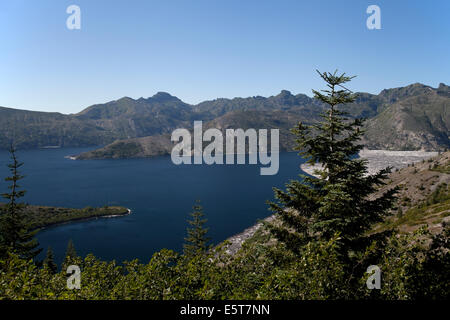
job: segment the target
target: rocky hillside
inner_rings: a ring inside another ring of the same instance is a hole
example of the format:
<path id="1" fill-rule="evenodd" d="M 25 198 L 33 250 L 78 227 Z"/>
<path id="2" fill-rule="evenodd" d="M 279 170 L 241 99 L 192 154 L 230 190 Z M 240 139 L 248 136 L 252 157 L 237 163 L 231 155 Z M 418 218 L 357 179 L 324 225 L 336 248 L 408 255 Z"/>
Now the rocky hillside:
<path id="1" fill-rule="evenodd" d="M 168 94 L 161 92 L 147 99 L 141 98 L 136 100 L 126 97 L 103 104 L 94 105 L 77 114 L 65 115 L 58 113 L 53 113 L 26 111 L 0 107 L 0 148 L 7 148 L 12 140 L 18 148 L 32 148 L 50 146 L 69 147 L 105 145 L 119 139 L 126 139 L 168 133 L 176 128 L 192 125 L 192 120 L 207 117 L 193 112 L 191 106 Z"/>
<path id="2" fill-rule="evenodd" d="M 8 147 L 13 140 L 16 146 L 23 149 L 49 146 L 72 147 L 100 145 L 114 141 L 117 137 L 113 132 L 103 129 L 92 122 L 83 120 L 73 116 L 56 113 L 37 112 L 4 108 L 0 107 L 0 149 L 4 149 Z"/>
<path id="3" fill-rule="evenodd" d="M 427 151 L 444 150 L 450 147 L 449 133 L 450 123 L 450 98 L 449 87 L 443 84 L 436 89 L 420 84 L 414 84 L 406 87 L 384 90 L 378 95 L 372 95 L 365 93 L 360 93 L 356 102 L 343 108 L 353 116 L 370 117 L 365 126 L 367 131 L 362 142 L 370 149 L 399 150 L 423 150 Z M 204 125 L 204 129 L 211 128 L 217 128 L 223 131 L 230 128 L 240 128 L 244 129 L 253 128 L 280 128 L 280 151 L 292 151 L 296 140 L 289 130 L 300 120 L 309 123 L 319 120 L 319 113 L 324 107 L 303 94 L 295 96 L 286 90 L 276 96 L 267 98 L 262 97 L 226 99 L 219 99 L 202 103 L 194 107 L 195 112 L 202 115 L 206 119 L 220 115 Z M 100 149 L 80 155 L 79 159 L 146 157 L 170 153 L 173 146 L 168 135 L 119 141 Z"/>
<path id="4" fill-rule="evenodd" d="M 450 87 L 440 83 L 439 89 L 435 89 L 419 84 L 415 84 L 408 87 L 399 89 L 384 90 L 379 94 L 387 101 L 392 104 L 383 108 L 379 114 L 367 122 L 365 140 L 368 147 L 372 149 L 403 150 L 436 150 L 450 148 Z"/>
<path id="5" fill-rule="evenodd" d="M 136 158 L 149 157 L 170 154 L 173 146 L 169 134 L 164 135 L 157 135 L 139 138 L 136 138 L 124 140 L 118 140 L 104 147 L 78 155 L 74 155 L 74 158 L 78 160 L 97 159 L 113 159 Z"/>
<path id="6" fill-rule="evenodd" d="M 306 121 L 317 120 L 317 116 L 312 115 L 308 118 L 298 113 L 291 111 L 277 110 L 273 111 L 241 110 L 231 111 L 213 120 L 203 123 L 203 130 L 214 128 L 220 129 L 224 137 L 226 129 L 235 129 L 240 128 L 245 130 L 252 128 L 279 129 L 280 139 L 280 151 L 289 151 L 293 149 L 294 145 L 294 138 L 290 131 L 299 121 Z M 175 143 L 172 143 L 170 134 L 166 134 L 125 140 L 119 140 L 102 148 L 80 154 L 76 158 L 80 160 L 90 159 L 113 158 L 126 158 L 147 157 L 170 154 Z M 267 145 L 270 149 L 270 138 Z M 191 138 L 191 144 L 193 147 L 193 141 Z M 210 142 L 205 142 L 206 146 Z M 226 149 L 224 144 L 223 150 Z M 191 134 L 193 138 L 192 129 Z"/>
<path id="7" fill-rule="evenodd" d="M 179 99 L 167 93 L 160 92 L 146 99 L 142 98 L 136 100 L 128 97 L 123 98 L 103 104 L 94 105 L 73 116 L 78 119 L 94 123 L 98 126 L 107 131 L 113 132 L 117 137 L 130 138 L 147 136 L 168 133 L 178 127 L 189 126 L 194 119 L 208 117 L 201 114 L 194 113 L 191 106 L 183 102 Z"/>
<path id="8" fill-rule="evenodd" d="M 393 215 L 383 224 L 376 228 L 377 231 L 393 227 L 398 228 L 402 231 L 407 232 L 417 229 L 421 225 L 428 225 L 432 230 L 439 231 L 442 227 L 442 223 L 450 223 L 450 152 L 446 152 L 435 157 L 408 165 L 407 167 L 392 173 L 387 185 L 380 189 L 381 192 L 396 185 L 399 189 L 398 198 L 398 209 L 393 211 Z"/>
<path id="9" fill-rule="evenodd" d="M 106 145 L 118 140 L 126 140 L 106 148 L 115 150 L 120 154 L 112 153 L 111 158 L 129 153 L 125 150 L 119 150 L 119 145 L 129 149 L 128 144 L 138 144 L 144 148 L 137 153 L 144 156 L 160 154 L 163 149 L 168 149 L 169 145 L 162 145 L 164 138 L 159 137 L 135 140 L 142 137 L 161 136 L 171 133 L 176 128 L 191 128 L 194 120 L 210 121 L 210 125 L 222 123 L 231 128 L 273 128 L 278 127 L 281 131 L 281 147 L 289 149 L 294 138 L 285 133 L 298 119 L 310 122 L 317 119 L 324 106 L 317 101 L 303 94 L 294 95 L 284 89 L 280 94 L 269 97 L 255 97 L 211 100 L 194 105 L 190 105 L 167 93 L 160 92 L 151 97 L 135 99 L 127 97 L 101 104 L 94 105 L 77 114 L 67 115 L 56 113 L 34 112 L 0 107 L 0 148 L 7 148 L 12 140 L 19 148 L 32 148 L 50 146 L 68 147 Z M 436 89 L 420 84 L 414 84 L 406 87 L 383 90 L 379 95 L 358 92 L 358 98 L 355 103 L 342 107 L 354 117 L 362 116 L 369 119 L 367 125 L 366 144 L 371 148 L 426 150 L 444 149 L 450 147 L 449 136 L 449 107 L 450 96 L 449 87 L 443 84 Z M 155 140 L 160 149 L 152 149 Z"/>

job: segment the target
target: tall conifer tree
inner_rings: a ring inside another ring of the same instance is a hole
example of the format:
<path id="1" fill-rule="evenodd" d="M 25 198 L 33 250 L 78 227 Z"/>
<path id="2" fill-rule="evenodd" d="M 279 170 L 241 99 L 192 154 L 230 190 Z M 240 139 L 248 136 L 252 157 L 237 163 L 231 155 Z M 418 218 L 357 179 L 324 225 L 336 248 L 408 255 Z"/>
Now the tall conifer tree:
<path id="1" fill-rule="evenodd" d="M 10 191 L 2 194 L 3 198 L 8 200 L 2 211 L 0 218 L 0 231 L 1 235 L 0 239 L 1 243 L 0 247 L 3 257 L 8 252 L 14 253 L 25 259 L 31 259 L 35 257 L 40 253 L 42 249 L 38 249 L 39 244 L 35 238 L 37 231 L 32 231 L 31 225 L 26 217 L 25 209 L 25 204 L 19 202 L 20 198 L 24 197 L 26 191 L 22 190 L 18 182 L 25 177 L 19 173 L 19 169 L 24 165 L 17 159 L 15 147 L 11 146 L 9 150 L 12 162 L 7 166 L 12 174 L 4 180 L 10 183 L 8 187 Z"/>
<path id="2" fill-rule="evenodd" d="M 365 119 L 359 118 L 350 118 L 340 107 L 355 101 L 356 96 L 343 86 L 353 78 L 342 74 L 317 72 L 326 83 L 328 89 L 319 91 L 313 90 L 314 97 L 329 107 L 321 115 L 322 121 L 312 125 L 306 125 L 300 122 L 292 131 L 296 135 L 297 149 L 310 165 L 318 164 L 322 166 L 315 171 L 317 177 L 301 175 L 303 181 L 293 180 L 286 185 L 286 191 L 274 188 L 275 196 L 278 201 L 270 203 L 270 207 L 279 218 L 277 222 L 267 225 L 274 236 L 294 251 L 298 251 L 303 244 L 314 239 L 329 239 L 336 233 L 340 234 L 346 250 L 350 250 L 359 243 L 373 224 L 382 221 L 392 207 L 395 200 L 396 189 L 392 189 L 375 199 L 371 196 L 384 182 L 391 168 L 384 169 L 373 175 L 368 175 L 366 160 L 354 157 L 364 147 L 357 143 L 363 134 L 362 126 Z"/>
<path id="3" fill-rule="evenodd" d="M 72 239 L 69 239 L 66 251 L 66 260 L 67 258 L 71 259 L 75 259 L 77 257 L 77 253 L 73 242 Z"/>
<path id="4" fill-rule="evenodd" d="M 190 215 L 192 220 L 188 220 L 190 227 L 187 228 L 187 236 L 185 239 L 184 250 L 184 254 L 191 257 L 196 255 L 200 253 L 204 253 L 208 248 L 208 244 L 209 238 L 205 237 L 208 231 L 208 228 L 203 227 L 207 221 L 204 217 L 203 209 L 198 199 L 193 207 L 193 211 Z"/>
<path id="5" fill-rule="evenodd" d="M 53 251 L 50 246 L 49 246 L 47 250 L 46 256 L 43 262 L 44 268 L 46 268 L 53 274 L 55 274 L 57 271 L 57 266 L 55 262 L 54 263 L 54 258 Z"/>

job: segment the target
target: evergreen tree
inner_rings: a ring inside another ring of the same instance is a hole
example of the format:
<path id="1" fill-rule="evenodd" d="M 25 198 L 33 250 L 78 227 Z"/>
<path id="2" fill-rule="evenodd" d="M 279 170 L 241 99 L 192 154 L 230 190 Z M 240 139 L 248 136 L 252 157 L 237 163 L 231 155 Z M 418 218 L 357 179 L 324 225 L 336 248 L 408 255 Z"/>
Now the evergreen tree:
<path id="1" fill-rule="evenodd" d="M 187 228 L 187 237 L 185 238 L 184 251 L 185 256 L 192 257 L 198 254 L 206 252 L 208 248 L 208 244 L 209 238 L 206 237 L 209 228 L 205 228 L 204 225 L 207 221 L 207 219 L 202 219 L 204 218 L 203 209 L 198 199 L 193 207 L 193 211 L 190 215 L 192 220 L 188 220 L 188 224 L 191 226 Z"/>
<path id="2" fill-rule="evenodd" d="M 77 253 L 74 245 L 72 239 L 69 239 L 66 251 L 65 257 L 67 257 L 64 259 L 69 260 L 67 259 L 73 260 L 77 258 Z"/>
<path id="3" fill-rule="evenodd" d="M 18 161 L 15 148 L 11 145 L 9 152 L 10 152 L 12 163 L 8 164 L 10 170 L 12 175 L 4 180 L 11 183 L 9 187 L 10 192 L 2 194 L 2 197 L 8 200 L 2 211 L 0 218 L 0 232 L 1 236 L 0 253 L 3 257 L 9 252 L 18 254 L 20 258 L 31 259 L 35 257 L 40 253 L 42 249 L 38 249 L 39 244 L 35 238 L 37 231 L 32 231 L 31 224 L 27 222 L 28 220 L 24 211 L 25 205 L 17 201 L 24 196 L 26 191 L 20 189 L 18 182 L 25 177 L 19 173 L 19 169 L 24 164 Z"/>
<path id="4" fill-rule="evenodd" d="M 396 189 L 392 189 L 375 199 L 371 196 L 384 182 L 391 168 L 384 169 L 373 175 L 368 175 L 366 160 L 354 157 L 364 146 L 357 144 L 363 133 L 361 129 L 364 119 L 360 118 L 348 119 L 346 113 L 338 109 L 338 106 L 354 102 L 357 97 L 342 85 L 354 78 L 342 74 L 317 72 L 326 83 L 328 88 L 320 92 L 313 89 L 314 97 L 329 107 L 321 115 L 322 121 L 312 125 L 305 125 L 301 122 L 292 130 L 296 137 L 298 153 L 311 165 L 320 164 L 321 168 L 315 171 L 316 177 L 301 175 L 302 181 L 292 180 L 286 186 L 286 191 L 274 188 L 275 196 L 278 201 L 270 203 L 270 207 L 279 218 L 276 222 L 267 225 L 272 234 L 293 251 L 298 251 L 302 245 L 314 239 L 329 240 L 338 232 L 346 251 L 357 245 L 374 223 L 382 221 L 395 201 Z"/>
<path id="5" fill-rule="evenodd" d="M 53 251 L 50 246 L 49 246 L 47 250 L 46 256 L 43 262 L 44 268 L 47 268 L 52 274 L 56 274 L 57 270 L 57 266 L 55 262 L 54 263 L 54 258 Z"/>

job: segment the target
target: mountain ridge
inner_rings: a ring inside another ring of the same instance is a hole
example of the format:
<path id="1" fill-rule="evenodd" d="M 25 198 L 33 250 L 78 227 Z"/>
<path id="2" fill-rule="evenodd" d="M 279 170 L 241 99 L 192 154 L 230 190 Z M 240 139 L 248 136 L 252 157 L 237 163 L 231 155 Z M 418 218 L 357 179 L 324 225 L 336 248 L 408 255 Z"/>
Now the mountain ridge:
<path id="1" fill-rule="evenodd" d="M 107 145 L 117 141 L 169 134 L 176 128 L 191 128 L 194 120 L 212 121 L 232 112 L 241 112 L 243 119 L 237 119 L 234 125 L 237 129 L 242 122 L 249 121 L 249 117 L 261 111 L 261 123 L 252 122 L 260 128 L 265 124 L 276 125 L 276 119 L 267 119 L 270 112 L 277 112 L 272 117 L 296 117 L 302 120 L 314 120 L 323 109 L 323 105 L 313 98 L 301 93 L 295 95 L 287 90 L 282 90 L 279 94 L 267 97 L 257 96 L 242 98 L 221 98 L 204 101 L 194 105 L 186 103 L 169 93 L 160 91 L 150 97 L 134 99 L 129 97 L 124 97 L 101 104 L 94 104 L 75 114 L 65 114 L 54 112 L 31 111 L 0 107 L 0 148 L 7 148 L 13 139 L 18 148 L 36 148 L 48 146 L 73 147 Z M 382 90 L 378 95 L 361 92 L 354 104 L 342 107 L 354 117 L 368 117 L 368 133 L 366 141 L 370 147 L 380 147 L 393 148 L 405 145 L 405 139 L 413 137 L 415 141 L 409 147 L 413 149 L 427 149 L 446 148 L 450 146 L 448 135 L 448 113 L 450 97 L 450 87 L 442 83 L 436 89 L 418 82 L 407 86 Z M 391 137 L 384 134 L 382 139 L 377 137 L 377 128 L 393 127 L 400 126 L 389 119 L 383 118 L 383 112 L 396 114 L 395 119 L 402 118 L 400 130 L 389 130 Z M 426 117 L 427 126 L 422 125 L 419 110 L 424 104 L 433 110 Z M 405 103 L 411 103 L 415 106 L 408 112 Z M 417 134 L 411 134 L 415 127 L 423 130 Z M 397 143 L 389 143 L 389 139 L 397 140 Z M 438 98 L 431 99 L 431 94 Z"/>

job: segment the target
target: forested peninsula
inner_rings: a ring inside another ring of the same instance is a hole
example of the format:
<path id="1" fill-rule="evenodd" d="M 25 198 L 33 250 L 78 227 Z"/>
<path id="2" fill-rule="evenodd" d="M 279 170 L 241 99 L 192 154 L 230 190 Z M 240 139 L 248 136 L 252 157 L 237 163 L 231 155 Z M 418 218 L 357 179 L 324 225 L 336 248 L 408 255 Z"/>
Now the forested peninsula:
<path id="1" fill-rule="evenodd" d="M 108 206 L 93 208 L 95 207 L 87 207 L 79 209 L 75 208 L 52 207 L 48 206 L 26 205 L 24 209 L 26 221 L 31 227 L 33 229 L 41 229 L 61 224 L 91 219 L 112 217 L 119 216 L 124 216 L 130 214 L 131 210 L 124 207 L 116 206 Z M 0 203 L 0 209 L 6 204 Z"/>

